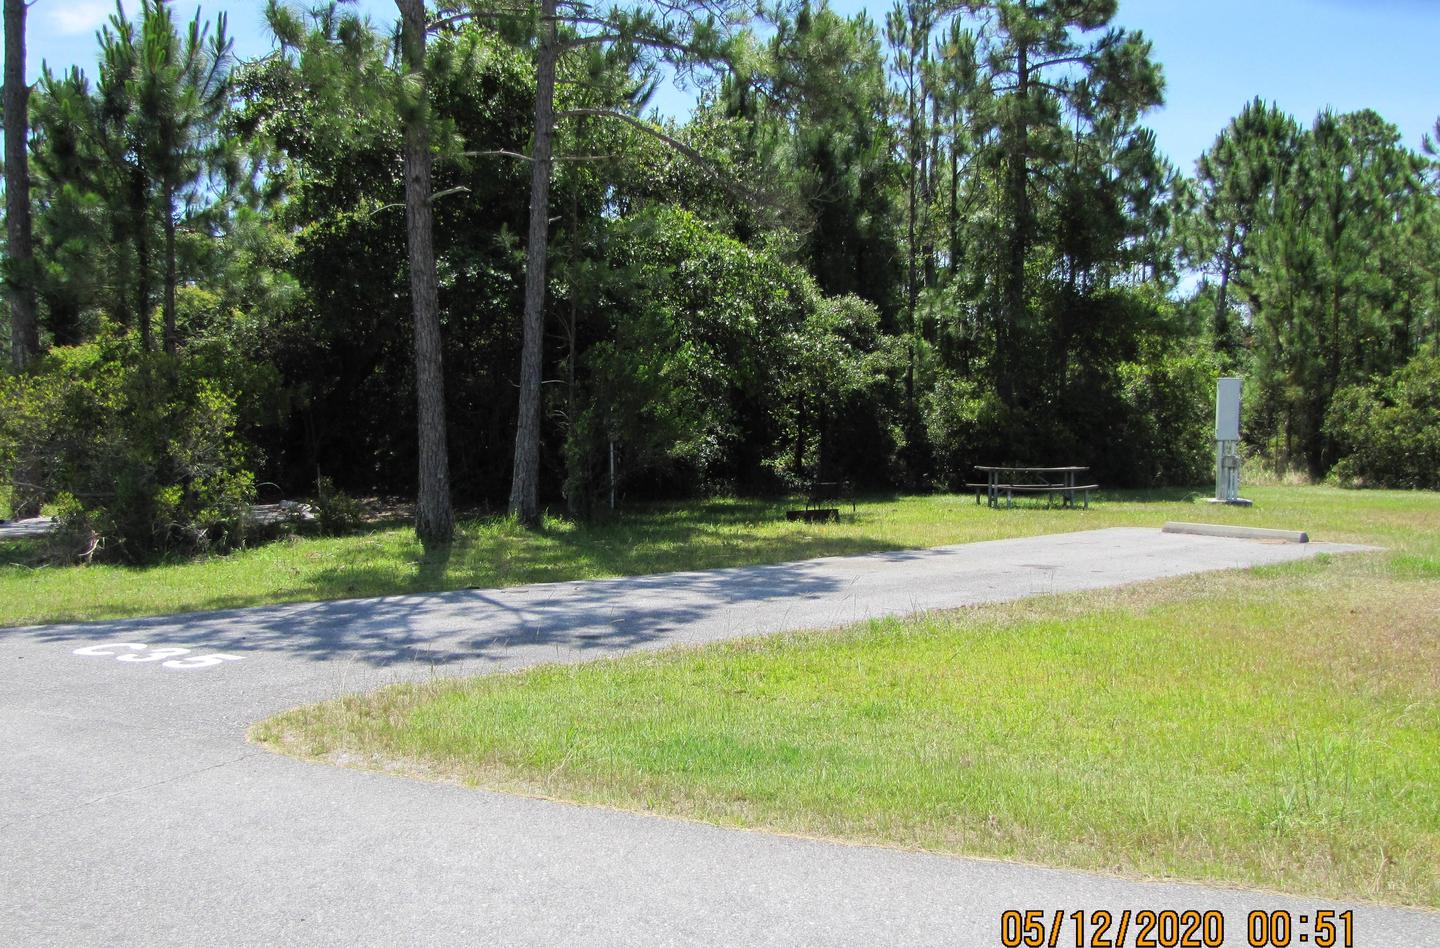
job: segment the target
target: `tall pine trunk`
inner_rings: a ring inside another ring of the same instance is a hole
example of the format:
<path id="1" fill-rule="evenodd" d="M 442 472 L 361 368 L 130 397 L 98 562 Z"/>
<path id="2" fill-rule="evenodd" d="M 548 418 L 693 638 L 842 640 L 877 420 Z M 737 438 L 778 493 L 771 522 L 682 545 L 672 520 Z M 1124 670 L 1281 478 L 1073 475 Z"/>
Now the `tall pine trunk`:
<path id="1" fill-rule="evenodd" d="M 38 318 L 35 287 L 28 159 L 28 109 L 29 89 L 25 80 L 26 40 L 25 32 L 26 0 L 4 0 L 5 61 L 4 66 L 3 101 L 5 119 L 4 168 L 9 266 L 6 282 L 11 311 L 11 355 L 15 370 L 22 371 L 39 356 Z M 42 500 L 37 485 L 39 472 L 22 460 L 9 475 L 16 489 L 12 493 L 13 513 L 18 519 L 38 515 Z"/>
<path id="2" fill-rule="evenodd" d="M 1213 321 L 1214 347 L 1215 351 L 1228 351 L 1229 333 L 1228 305 L 1229 289 L 1232 267 L 1228 252 L 1221 264 L 1221 272 Z"/>
<path id="3" fill-rule="evenodd" d="M 518 418 L 509 509 L 520 523 L 530 527 L 539 526 L 539 462 L 542 367 L 551 159 L 554 124 L 553 102 L 558 51 L 555 32 L 556 0 L 543 0 L 535 108 L 535 137 L 532 159 L 531 201 L 529 217 Z"/>
<path id="4" fill-rule="evenodd" d="M 39 355 L 37 306 L 35 286 L 27 143 L 29 89 L 25 79 L 26 42 L 25 29 L 27 6 L 24 0 L 4 0 L 5 53 L 3 99 L 5 122 L 5 146 L 4 150 L 9 271 L 6 282 L 11 309 L 11 356 L 16 371 L 23 370 Z"/>
<path id="5" fill-rule="evenodd" d="M 418 482 L 415 531 L 424 545 L 447 544 L 453 539 L 453 516 L 450 493 L 441 341 L 438 313 L 438 284 L 433 244 L 432 157 L 428 132 L 424 86 L 421 82 L 419 97 L 405 116 L 405 192 L 410 286 L 414 327 L 415 379 L 417 404 Z M 396 0 L 401 16 L 402 63 L 409 74 L 420 77 L 425 69 L 426 19 L 424 0 Z"/>
<path id="6" fill-rule="evenodd" d="M 136 256 L 136 318 L 138 322 L 142 351 L 149 352 L 153 350 L 151 309 L 151 254 L 149 241 L 148 200 L 148 187 L 146 175 L 141 167 L 137 166 L 131 169 L 130 194 L 130 208 L 135 230 L 134 237 Z"/>
<path id="7" fill-rule="evenodd" d="M 176 315 L 176 293 L 177 277 L 176 254 L 176 228 L 174 210 L 174 189 L 167 185 L 164 204 L 165 215 L 164 224 L 165 281 L 163 303 L 163 346 L 166 353 L 174 357 L 178 351 L 178 333 Z"/>
<path id="8" fill-rule="evenodd" d="M 932 290 L 938 283 L 937 250 L 933 225 L 935 205 L 939 194 L 941 109 L 939 98 L 931 94 L 930 140 L 926 156 L 927 168 L 922 206 L 925 220 L 923 229 L 924 239 L 922 254 L 924 273 L 924 287 Z M 922 326 L 922 336 L 929 327 Z"/>
<path id="9" fill-rule="evenodd" d="M 1016 340 L 1026 321 L 1026 290 L 1025 267 L 1030 241 L 1030 213 L 1028 189 L 1028 98 L 1030 77 L 1027 45 L 1021 42 L 1017 55 L 1016 106 L 1009 180 L 1010 202 L 1014 214 L 1005 287 L 1005 312 L 996 337 L 996 360 L 999 370 L 998 387 L 1001 401 L 1014 405 L 1017 393 L 1018 372 Z"/>
<path id="10" fill-rule="evenodd" d="M 960 248 L 959 215 L 958 197 L 961 173 L 959 165 L 960 149 L 959 107 L 952 107 L 950 115 L 950 139 L 949 156 L 950 160 L 949 201 L 949 255 L 948 266 L 949 274 L 952 279 L 959 273 Z"/>

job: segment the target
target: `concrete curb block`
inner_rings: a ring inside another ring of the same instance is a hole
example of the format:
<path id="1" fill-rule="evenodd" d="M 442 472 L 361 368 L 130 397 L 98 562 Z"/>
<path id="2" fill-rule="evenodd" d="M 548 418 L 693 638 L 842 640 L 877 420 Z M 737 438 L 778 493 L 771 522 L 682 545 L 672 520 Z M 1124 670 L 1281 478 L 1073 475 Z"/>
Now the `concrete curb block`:
<path id="1" fill-rule="evenodd" d="M 1213 524 L 1205 524 L 1178 522 L 1167 522 L 1162 528 L 1162 532 L 1233 538 L 1278 540 L 1295 543 L 1309 543 L 1308 532 L 1264 528 Z"/>

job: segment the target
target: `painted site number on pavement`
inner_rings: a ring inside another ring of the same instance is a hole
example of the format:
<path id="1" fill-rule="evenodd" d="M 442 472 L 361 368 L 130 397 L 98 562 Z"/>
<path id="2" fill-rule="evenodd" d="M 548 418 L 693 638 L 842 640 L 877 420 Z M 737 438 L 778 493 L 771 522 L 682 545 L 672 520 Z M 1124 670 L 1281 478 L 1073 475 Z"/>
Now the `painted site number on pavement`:
<path id="1" fill-rule="evenodd" d="M 108 657 L 124 663 L 157 663 L 166 668 L 187 670 L 213 667 L 229 662 L 242 660 L 242 656 L 219 653 L 191 655 L 192 649 L 178 646 L 157 645 L 135 642 L 113 642 L 86 646 L 73 650 L 74 655 Z"/>

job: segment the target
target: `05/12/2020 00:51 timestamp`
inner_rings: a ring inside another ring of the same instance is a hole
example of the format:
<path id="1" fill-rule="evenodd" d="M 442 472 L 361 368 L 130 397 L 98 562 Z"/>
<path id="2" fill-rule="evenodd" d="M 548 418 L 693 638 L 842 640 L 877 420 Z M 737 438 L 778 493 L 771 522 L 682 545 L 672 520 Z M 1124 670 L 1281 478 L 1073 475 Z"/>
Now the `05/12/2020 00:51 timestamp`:
<path id="1" fill-rule="evenodd" d="M 1000 920 L 1000 944 L 1007 948 L 1059 948 L 1072 945 L 1076 948 L 1220 948 L 1225 944 L 1226 918 L 1219 910 L 1095 910 L 1033 909 L 1003 911 Z M 1255 948 L 1289 948 L 1302 945 L 1323 948 L 1354 948 L 1353 911 L 1321 910 L 1307 913 L 1254 910 L 1247 913 L 1243 943 Z"/>

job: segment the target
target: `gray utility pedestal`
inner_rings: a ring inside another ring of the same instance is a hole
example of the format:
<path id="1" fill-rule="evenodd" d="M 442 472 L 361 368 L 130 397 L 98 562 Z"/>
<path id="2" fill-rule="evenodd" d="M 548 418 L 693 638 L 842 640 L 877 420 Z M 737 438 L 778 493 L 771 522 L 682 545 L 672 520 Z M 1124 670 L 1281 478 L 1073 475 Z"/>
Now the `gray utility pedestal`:
<path id="1" fill-rule="evenodd" d="M 1218 379 L 1216 393 L 1216 494 L 1211 502 L 1242 506 L 1249 506 L 1251 502 L 1240 497 L 1239 490 L 1241 460 L 1239 455 L 1240 425 L 1243 380 L 1235 377 L 1226 377 Z"/>
<path id="2" fill-rule="evenodd" d="M 1216 496 L 1208 502 L 1213 503 L 1240 506 L 1250 506 L 1252 502 L 1239 496 L 1240 458 L 1238 452 L 1239 440 L 1223 440 L 1216 442 Z"/>

